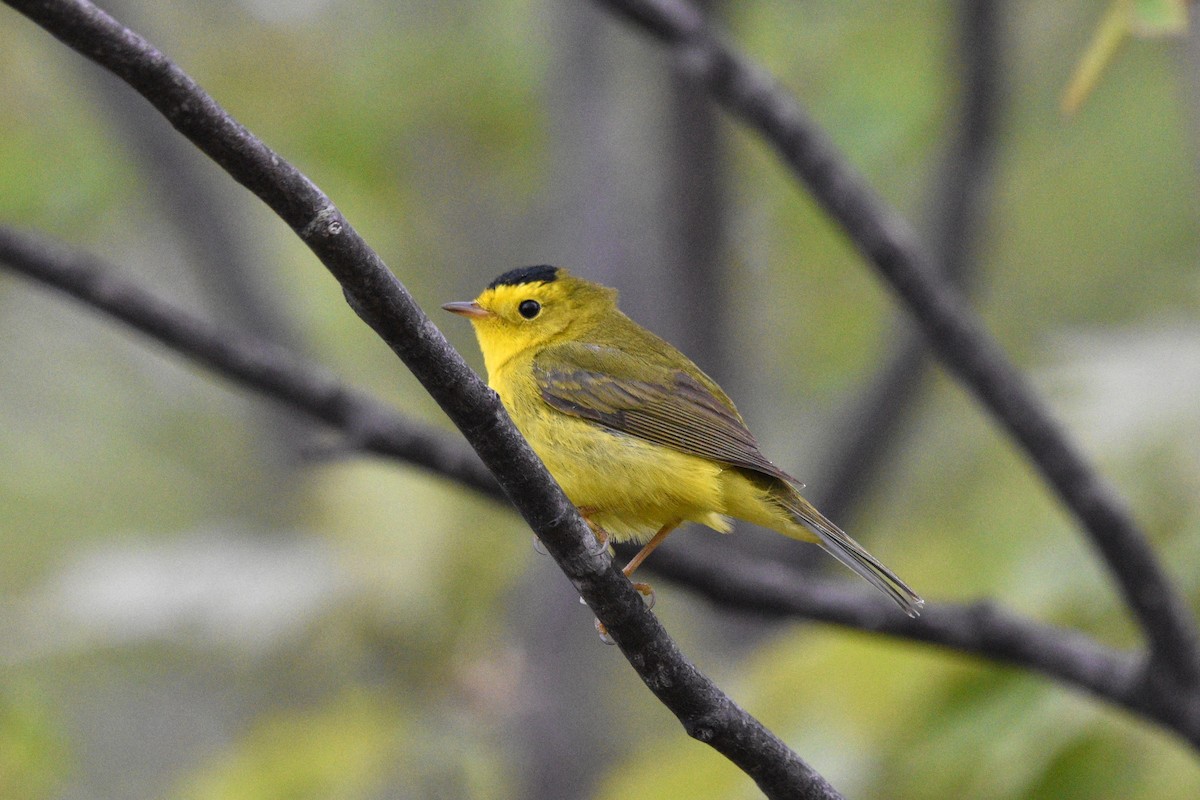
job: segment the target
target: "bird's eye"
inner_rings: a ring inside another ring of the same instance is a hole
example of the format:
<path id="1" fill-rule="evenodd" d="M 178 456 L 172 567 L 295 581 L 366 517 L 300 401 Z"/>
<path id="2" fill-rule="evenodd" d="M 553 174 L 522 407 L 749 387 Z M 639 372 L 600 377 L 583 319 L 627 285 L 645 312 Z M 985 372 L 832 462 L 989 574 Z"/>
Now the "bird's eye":
<path id="1" fill-rule="evenodd" d="M 528 299 L 521 302 L 518 307 L 519 314 L 526 319 L 533 319 L 540 313 L 542 306 L 537 300 Z"/>

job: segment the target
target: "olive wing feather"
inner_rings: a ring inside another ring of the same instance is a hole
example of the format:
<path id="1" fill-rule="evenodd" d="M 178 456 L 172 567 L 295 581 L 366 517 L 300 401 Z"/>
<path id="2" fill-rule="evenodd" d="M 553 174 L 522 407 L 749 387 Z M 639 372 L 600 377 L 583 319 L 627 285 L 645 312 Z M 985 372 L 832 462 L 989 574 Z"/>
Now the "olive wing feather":
<path id="1" fill-rule="evenodd" d="M 552 407 L 564 413 L 596 422 L 608 428 L 689 454 L 766 474 L 794 484 L 799 483 L 763 456 L 754 437 L 728 399 L 704 384 L 712 381 L 700 373 L 705 382 L 678 368 L 651 363 L 616 347 L 587 343 L 570 343 L 546 349 L 534 359 L 533 372 L 543 399 Z"/>
<path id="2" fill-rule="evenodd" d="M 543 400 L 557 410 L 683 452 L 750 470 L 791 484 L 777 493 L 778 503 L 815 534 L 819 544 L 836 558 L 894 599 L 911 618 L 918 615 L 924 602 L 891 571 L 799 495 L 800 483 L 766 459 L 731 402 L 707 376 L 697 370 L 696 376 L 668 364 L 654 363 L 615 347 L 589 343 L 571 343 L 547 349 L 534 359 L 533 372 Z"/>

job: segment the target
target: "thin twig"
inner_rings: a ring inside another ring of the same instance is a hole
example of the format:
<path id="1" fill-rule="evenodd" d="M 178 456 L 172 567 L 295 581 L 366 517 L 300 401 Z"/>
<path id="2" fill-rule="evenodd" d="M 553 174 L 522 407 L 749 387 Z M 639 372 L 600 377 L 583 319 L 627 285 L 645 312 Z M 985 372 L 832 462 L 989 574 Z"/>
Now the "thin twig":
<path id="1" fill-rule="evenodd" d="M 589 550 L 589 529 L 509 419 L 495 394 L 474 374 L 384 264 L 325 195 L 308 178 L 262 143 L 228 114 L 184 72 L 149 43 L 94 6 L 81 0 L 6 1 L 69 46 L 127 81 L 165 116 L 172 125 L 287 222 L 339 282 L 350 305 L 389 345 L 463 433 L 575 587 L 607 629 L 648 688 L 676 715 L 689 735 L 712 746 L 746 772 L 770 798 L 835 798 L 840 796 L 823 777 L 752 716 L 742 710 L 686 658 L 608 556 Z"/>
<path id="2" fill-rule="evenodd" d="M 1090 536 L 1148 641 L 1153 658 L 1146 679 L 1155 690 L 1200 685 L 1200 640 L 1192 611 L 1170 580 L 1121 497 L 1089 464 L 1021 372 L 1011 362 L 958 291 L 942 275 L 909 224 L 875 193 L 799 103 L 759 68 L 717 38 L 701 15 L 681 0 L 597 0 L 671 47 L 677 62 L 725 108 L 773 146 L 784 163 L 804 185 L 905 303 L 943 363 L 980 401 L 1023 449 Z"/>

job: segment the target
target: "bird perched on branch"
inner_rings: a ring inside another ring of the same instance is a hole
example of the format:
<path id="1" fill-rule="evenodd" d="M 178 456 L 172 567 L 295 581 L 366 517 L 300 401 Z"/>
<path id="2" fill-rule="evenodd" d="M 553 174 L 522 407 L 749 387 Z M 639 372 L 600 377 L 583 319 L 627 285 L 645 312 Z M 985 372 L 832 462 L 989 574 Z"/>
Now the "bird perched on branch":
<path id="1" fill-rule="evenodd" d="M 634 541 L 645 545 L 623 570 L 627 577 L 682 522 L 693 521 L 725 533 L 731 529 L 729 518 L 743 519 L 799 540 L 814 542 L 895 601 L 910 617 L 918 614 L 924 602 L 906 584 L 801 496 L 801 484 L 766 458 L 727 394 L 679 350 L 628 318 L 617 308 L 617 292 L 549 265 L 510 270 L 496 278 L 474 301 L 446 303 L 443 308 L 471 320 L 483 355 L 489 381 L 517 426 L 601 541 Z"/>

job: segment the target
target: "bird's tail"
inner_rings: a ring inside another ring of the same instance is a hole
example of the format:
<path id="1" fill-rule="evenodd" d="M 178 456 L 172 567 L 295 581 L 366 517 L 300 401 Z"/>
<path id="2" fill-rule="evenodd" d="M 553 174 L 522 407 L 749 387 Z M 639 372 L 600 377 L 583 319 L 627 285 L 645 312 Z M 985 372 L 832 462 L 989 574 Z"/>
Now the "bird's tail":
<path id="1" fill-rule="evenodd" d="M 894 573 L 821 513 L 795 490 L 788 492 L 788 496 L 779 498 L 784 506 L 800 523 L 817 537 L 817 543 L 831 555 L 894 600 L 909 617 L 916 618 L 920 613 L 925 602 Z"/>

